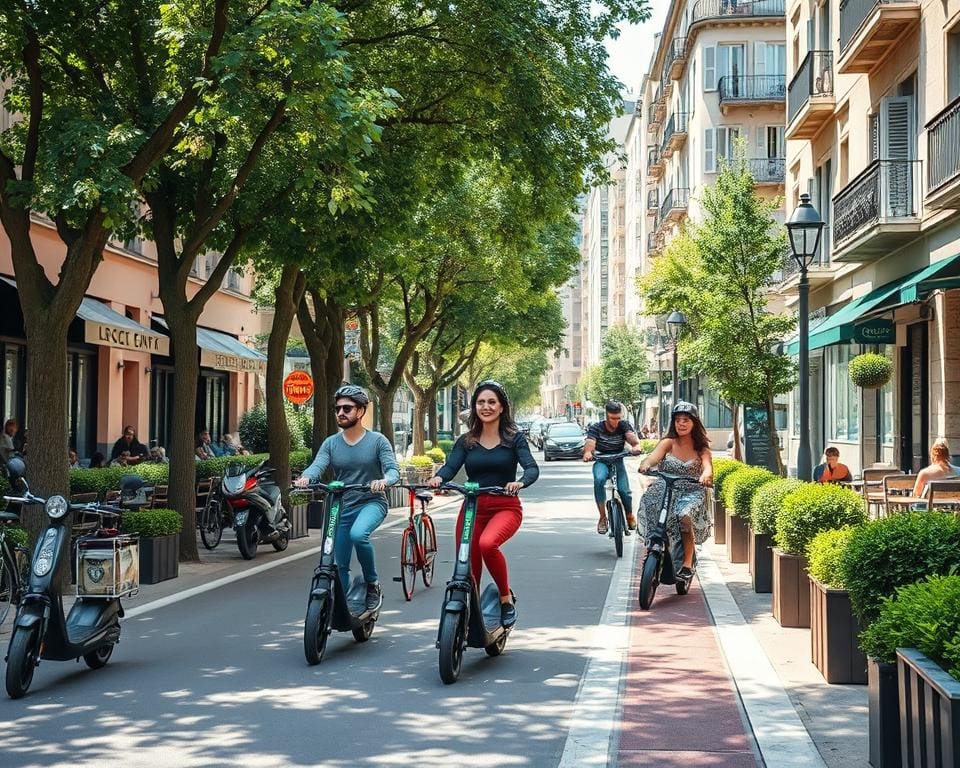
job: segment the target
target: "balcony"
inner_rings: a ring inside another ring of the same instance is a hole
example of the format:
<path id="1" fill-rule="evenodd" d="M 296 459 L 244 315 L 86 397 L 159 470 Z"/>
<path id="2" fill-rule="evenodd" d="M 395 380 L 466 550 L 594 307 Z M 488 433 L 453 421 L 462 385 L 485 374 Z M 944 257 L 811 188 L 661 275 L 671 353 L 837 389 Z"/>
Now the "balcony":
<path id="1" fill-rule="evenodd" d="M 664 169 L 665 161 L 660 152 L 658 147 L 654 146 L 648 149 L 647 162 L 647 173 L 648 177 L 655 180 L 659 178 Z"/>
<path id="2" fill-rule="evenodd" d="M 783 185 L 785 181 L 785 158 L 758 158 L 747 160 L 747 166 L 757 185 Z"/>
<path id="3" fill-rule="evenodd" d="M 656 211 L 659 207 L 659 197 L 658 190 L 654 189 L 647 192 L 647 211 Z"/>
<path id="4" fill-rule="evenodd" d="M 670 117 L 664 130 L 661 146 L 661 153 L 663 157 L 669 159 L 675 151 L 679 150 L 684 144 L 687 138 L 687 127 L 688 117 L 687 113 L 674 113 Z"/>
<path id="5" fill-rule="evenodd" d="M 656 232 L 649 232 L 647 238 L 647 256 L 654 256 L 659 255 L 663 251 L 665 243 L 664 237 Z"/>
<path id="6" fill-rule="evenodd" d="M 915 239 L 920 231 L 920 161 L 876 160 L 834 198 L 834 261 L 864 261 L 887 255 Z"/>
<path id="7" fill-rule="evenodd" d="M 665 70 L 669 79 L 679 81 L 682 77 L 687 63 L 688 57 L 686 48 L 687 42 L 687 37 L 680 37 L 673 40 L 667 53 Z"/>
<path id="8" fill-rule="evenodd" d="M 786 95 L 785 75 L 735 75 L 721 77 L 718 84 L 719 102 L 722 111 L 725 115 L 734 107 L 753 107 L 766 105 L 775 106 L 784 104 Z"/>
<path id="9" fill-rule="evenodd" d="M 950 104 L 926 125 L 928 146 L 927 159 L 927 207 L 933 209 L 939 209 L 960 207 L 960 97 Z"/>
<path id="10" fill-rule="evenodd" d="M 660 207 L 659 216 L 659 220 L 662 224 L 680 221 L 687 213 L 689 202 L 689 188 L 673 188 L 667 193 Z"/>
<path id="11" fill-rule="evenodd" d="M 831 265 L 829 259 L 821 253 L 808 268 L 807 273 L 808 281 L 811 287 L 819 287 L 834 280 L 838 269 L 838 265 Z M 781 292 L 788 292 L 798 287 L 800 276 L 799 268 L 788 248 L 788 253 L 784 257 L 783 268 L 773 276 L 772 282 L 778 286 Z"/>
<path id="12" fill-rule="evenodd" d="M 838 70 L 840 74 L 868 73 L 897 51 L 897 42 L 919 24 L 922 5 L 916 0 L 840 0 L 840 54 L 838 62 Z"/>
<path id="13" fill-rule="evenodd" d="M 809 51 L 789 84 L 787 100 L 787 118 L 786 139 L 812 139 L 833 115 L 835 104 L 833 66 L 833 51 Z"/>
<path id="14" fill-rule="evenodd" d="M 785 18 L 785 0 L 756 0 L 752 2 L 741 2 L 737 0 L 699 0 L 694 4 L 690 25 L 691 32 L 697 26 L 711 22 L 721 22 L 726 21 L 743 23 L 762 22 L 771 18 Z"/>
<path id="15" fill-rule="evenodd" d="M 662 125 L 663 117 L 665 110 L 662 108 L 658 109 L 656 102 L 653 102 L 648 108 L 648 117 L 647 128 L 648 132 L 654 133 L 659 130 Z"/>

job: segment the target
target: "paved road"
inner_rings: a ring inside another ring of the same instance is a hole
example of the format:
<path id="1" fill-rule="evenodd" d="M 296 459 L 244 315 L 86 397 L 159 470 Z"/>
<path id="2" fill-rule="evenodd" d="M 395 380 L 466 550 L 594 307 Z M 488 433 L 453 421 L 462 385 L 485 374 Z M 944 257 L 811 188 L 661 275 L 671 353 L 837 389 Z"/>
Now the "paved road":
<path id="1" fill-rule="evenodd" d="M 520 619 L 504 656 L 489 660 L 482 650 L 468 649 L 460 682 L 445 687 L 438 678 L 435 639 L 443 584 L 452 568 L 453 507 L 437 514 L 441 556 L 434 588 L 419 588 L 409 604 L 392 578 L 399 573 L 399 526 L 380 531 L 374 539 L 386 597 L 380 622 L 369 644 L 356 644 L 349 633 L 334 633 L 321 666 L 307 667 L 302 653 L 302 627 L 312 559 L 300 560 L 126 621 L 123 638 L 107 668 L 96 672 L 72 663 L 42 663 L 26 700 L 0 702 L 0 766 L 315 766 L 557 766 L 563 748 L 573 704 L 589 652 L 590 630 L 599 620 L 615 560 L 609 539 L 596 536 L 588 466 L 575 462 L 541 464 L 541 480 L 524 494 L 525 523 L 507 548 Z M 271 557 L 264 548 L 258 562 Z"/>

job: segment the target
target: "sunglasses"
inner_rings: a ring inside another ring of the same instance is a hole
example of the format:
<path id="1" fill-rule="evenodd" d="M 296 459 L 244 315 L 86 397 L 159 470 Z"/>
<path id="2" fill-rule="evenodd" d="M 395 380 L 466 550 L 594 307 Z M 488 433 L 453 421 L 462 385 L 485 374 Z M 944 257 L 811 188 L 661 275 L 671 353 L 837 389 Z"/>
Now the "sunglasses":
<path id="1" fill-rule="evenodd" d="M 348 414 L 352 412 L 356 409 L 356 405 L 337 405 L 334 409 L 336 413 L 342 412 Z"/>

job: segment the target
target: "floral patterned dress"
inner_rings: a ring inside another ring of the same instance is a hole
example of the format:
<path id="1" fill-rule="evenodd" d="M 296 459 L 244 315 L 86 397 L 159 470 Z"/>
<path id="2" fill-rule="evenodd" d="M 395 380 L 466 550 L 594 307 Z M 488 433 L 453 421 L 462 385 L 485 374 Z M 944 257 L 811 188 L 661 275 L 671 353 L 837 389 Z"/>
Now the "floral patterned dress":
<path id="1" fill-rule="evenodd" d="M 706 506 L 705 488 L 701 486 L 694 487 L 686 483 L 679 483 L 674 486 L 673 504 L 666 521 L 668 531 L 672 541 L 679 541 L 681 533 L 678 517 L 688 514 L 692 519 L 695 544 L 701 544 L 711 535 L 712 520 Z M 650 531 L 657 526 L 666 487 L 666 482 L 659 478 L 655 478 L 642 496 L 641 503 L 644 511 L 645 531 Z M 698 481 L 703 471 L 702 463 L 699 457 L 684 462 L 672 454 L 667 454 L 657 467 L 660 471 L 669 474 L 689 476 L 693 481 Z"/>

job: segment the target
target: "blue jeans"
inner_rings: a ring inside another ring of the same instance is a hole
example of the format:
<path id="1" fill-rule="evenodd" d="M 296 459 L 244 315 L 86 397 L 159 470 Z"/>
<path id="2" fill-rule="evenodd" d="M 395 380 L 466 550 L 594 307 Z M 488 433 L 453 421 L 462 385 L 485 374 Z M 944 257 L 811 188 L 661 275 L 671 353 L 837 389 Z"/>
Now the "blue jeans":
<path id="1" fill-rule="evenodd" d="M 335 536 L 334 549 L 335 561 L 338 567 L 340 579 L 345 592 L 350 589 L 350 567 L 353 549 L 355 548 L 365 581 L 370 584 L 378 581 L 375 563 L 374 549 L 370 541 L 371 534 L 381 525 L 387 514 L 386 506 L 377 502 L 369 502 L 361 506 L 342 510 L 338 528 Z"/>
<path id="2" fill-rule="evenodd" d="M 599 506 L 603 506 L 606 500 L 605 485 L 612 468 L 616 469 L 617 478 L 616 482 L 618 491 L 626 514 L 632 514 L 632 499 L 627 471 L 622 458 L 611 465 L 596 460 L 593 465 L 594 490 L 595 500 Z"/>

